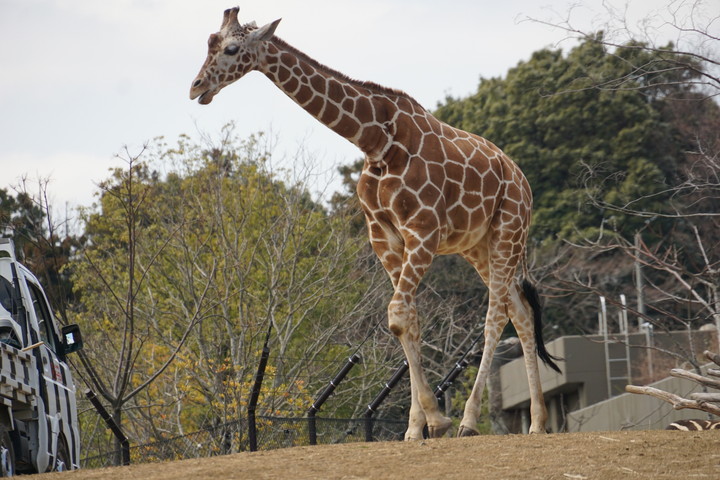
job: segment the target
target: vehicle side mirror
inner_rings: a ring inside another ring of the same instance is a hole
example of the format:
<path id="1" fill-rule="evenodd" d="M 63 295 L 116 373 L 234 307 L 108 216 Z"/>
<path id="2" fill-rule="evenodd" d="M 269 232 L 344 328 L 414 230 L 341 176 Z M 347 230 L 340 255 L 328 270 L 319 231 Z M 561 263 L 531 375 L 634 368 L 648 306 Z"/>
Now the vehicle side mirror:
<path id="1" fill-rule="evenodd" d="M 83 342 L 80 327 L 76 324 L 74 324 L 65 326 L 61 328 L 63 350 L 66 355 L 70 353 L 77 352 L 83 348 Z"/>

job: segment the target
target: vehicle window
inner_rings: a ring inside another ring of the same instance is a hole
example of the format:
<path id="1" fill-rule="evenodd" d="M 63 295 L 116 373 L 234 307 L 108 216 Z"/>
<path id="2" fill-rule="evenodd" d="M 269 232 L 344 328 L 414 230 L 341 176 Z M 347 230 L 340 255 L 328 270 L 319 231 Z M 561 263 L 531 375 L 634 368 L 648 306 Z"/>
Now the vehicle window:
<path id="1" fill-rule="evenodd" d="M 5 310 L 10 311 L 12 310 L 12 300 L 13 292 L 14 288 L 10 281 L 1 276 L 0 277 L 0 304 Z"/>
<path id="2" fill-rule="evenodd" d="M 52 351 L 56 352 L 55 343 L 55 337 L 52 332 L 52 320 L 43 295 L 34 284 L 28 283 L 28 286 L 31 294 L 33 307 L 38 322 L 38 326 L 40 338 Z"/>

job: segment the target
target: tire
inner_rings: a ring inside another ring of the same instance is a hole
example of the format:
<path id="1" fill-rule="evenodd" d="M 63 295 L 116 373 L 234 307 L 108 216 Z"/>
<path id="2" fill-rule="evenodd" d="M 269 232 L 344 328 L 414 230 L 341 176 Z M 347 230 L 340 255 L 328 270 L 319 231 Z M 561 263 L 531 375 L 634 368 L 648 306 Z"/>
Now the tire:
<path id="1" fill-rule="evenodd" d="M 66 471 L 71 469 L 72 465 L 69 450 L 66 442 L 63 435 L 59 435 L 58 440 L 57 451 L 52 471 Z"/>
<path id="2" fill-rule="evenodd" d="M 10 477 L 15 475 L 15 458 L 14 449 L 10 435 L 6 425 L 0 423 L 0 476 L 5 477 Z"/>

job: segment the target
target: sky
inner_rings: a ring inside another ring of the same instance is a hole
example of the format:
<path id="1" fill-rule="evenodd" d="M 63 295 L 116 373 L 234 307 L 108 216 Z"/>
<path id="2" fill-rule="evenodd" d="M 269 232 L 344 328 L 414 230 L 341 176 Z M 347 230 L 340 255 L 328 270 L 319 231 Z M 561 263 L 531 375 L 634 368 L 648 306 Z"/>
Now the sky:
<path id="1" fill-rule="evenodd" d="M 340 188 L 335 167 L 362 157 L 357 148 L 322 125 L 297 106 L 260 73 L 253 72 L 219 93 L 208 107 L 189 100 L 189 87 L 206 56 L 208 35 L 219 30 L 223 10 L 239 3 L 211 0 L 0 0 L 0 187 L 14 191 L 25 177 L 32 189 L 38 179 L 49 179 L 48 193 L 53 209 L 92 205 L 100 181 L 108 178 L 110 169 L 125 165 L 117 156 L 124 151 L 137 154 L 144 143 L 163 135 L 172 145 L 181 133 L 198 140 L 203 135 L 218 136 L 222 126 L 233 121 L 240 139 L 261 131 L 269 133 L 275 144 L 273 161 L 291 163 L 300 149 L 315 162 L 322 183 L 329 183 L 329 191 Z M 607 15 L 601 0 L 585 0 L 580 3 L 563 0 L 447 0 L 356 0 L 264 0 L 240 3 L 240 22 L 256 21 L 260 25 L 283 18 L 275 34 L 317 60 L 356 79 L 371 81 L 405 91 L 430 110 L 449 95 L 461 98 L 475 92 L 480 78 L 498 77 L 542 47 L 571 49 L 565 32 L 526 18 L 558 22 L 569 15 L 582 28 L 597 28 Z M 656 0 L 633 0 L 629 7 L 638 18 L 655 8 Z M 622 11 L 625 2 L 615 2 Z"/>

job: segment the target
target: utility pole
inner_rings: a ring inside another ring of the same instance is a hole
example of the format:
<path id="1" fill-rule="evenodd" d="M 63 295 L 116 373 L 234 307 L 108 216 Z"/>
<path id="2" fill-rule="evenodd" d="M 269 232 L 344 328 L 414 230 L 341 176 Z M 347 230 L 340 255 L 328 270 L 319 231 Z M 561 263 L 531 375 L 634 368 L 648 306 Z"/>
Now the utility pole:
<path id="1" fill-rule="evenodd" d="M 640 330 L 644 322 L 645 310 L 643 288 L 644 284 L 641 263 L 639 259 L 640 251 L 640 233 L 636 232 L 634 239 L 634 243 L 636 255 L 635 256 L 635 277 L 637 301 L 638 321 L 638 329 Z"/>
<path id="2" fill-rule="evenodd" d="M 654 345 L 653 326 L 651 323 L 644 320 L 645 314 L 644 296 L 643 289 L 644 284 L 641 263 L 639 259 L 640 255 L 640 248 L 641 240 L 640 233 L 636 232 L 634 239 L 635 255 L 635 276 L 637 303 L 638 321 L 638 331 L 645 332 L 647 352 L 647 362 L 648 372 L 651 380 L 654 381 L 653 349 Z"/>

